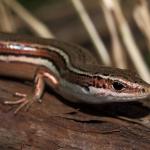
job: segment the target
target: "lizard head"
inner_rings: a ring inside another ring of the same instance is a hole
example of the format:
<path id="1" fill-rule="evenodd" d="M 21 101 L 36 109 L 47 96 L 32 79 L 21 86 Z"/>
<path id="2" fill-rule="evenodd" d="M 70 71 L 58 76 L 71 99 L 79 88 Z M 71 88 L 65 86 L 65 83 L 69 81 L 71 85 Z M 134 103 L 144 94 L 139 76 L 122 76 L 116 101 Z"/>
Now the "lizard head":
<path id="1" fill-rule="evenodd" d="M 76 101 L 96 104 L 114 102 L 125 102 L 141 100 L 145 99 L 150 98 L 150 84 L 147 83 L 138 76 L 135 72 L 127 70 L 115 68 L 105 67 L 93 66 L 89 65 L 87 69 L 88 70 L 83 70 L 76 73 L 76 69 L 74 73 L 65 74 L 64 79 L 66 80 L 62 80 L 62 88 L 61 90 L 63 91 L 64 95 L 68 95 L 68 98 L 70 95 L 70 99 L 76 99 Z"/>
<path id="2" fill-rule="evenodd" d="M 100 69 L 99 72 L 95 72 L 93 75 L 92 81 L 89 82 L 88 90 L 90 94 L 95 96 L 96 97 L 102 97 L 105 99 L 109 101 L 117 102 L 120 101 L 131 101 L 135 100 L 144 99 L 150 97 L 150 84 L 147 83 L 139 77 L 136 73 L 132 71 L 114 68 L 110 68 L 104 67 Z"/>

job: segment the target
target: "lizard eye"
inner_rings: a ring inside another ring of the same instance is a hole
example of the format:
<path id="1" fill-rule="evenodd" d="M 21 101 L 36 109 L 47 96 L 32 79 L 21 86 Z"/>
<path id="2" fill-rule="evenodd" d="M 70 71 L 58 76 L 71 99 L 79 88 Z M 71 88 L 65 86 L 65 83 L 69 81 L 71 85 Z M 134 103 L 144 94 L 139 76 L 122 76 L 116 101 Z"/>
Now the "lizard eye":
<path id="1" fill-rule="evenodd" d="M 125 85 L 122 83 L 118 81 L 114 81 L 112 85 L 115 90 L 120 91 L 125 88 Z"/>

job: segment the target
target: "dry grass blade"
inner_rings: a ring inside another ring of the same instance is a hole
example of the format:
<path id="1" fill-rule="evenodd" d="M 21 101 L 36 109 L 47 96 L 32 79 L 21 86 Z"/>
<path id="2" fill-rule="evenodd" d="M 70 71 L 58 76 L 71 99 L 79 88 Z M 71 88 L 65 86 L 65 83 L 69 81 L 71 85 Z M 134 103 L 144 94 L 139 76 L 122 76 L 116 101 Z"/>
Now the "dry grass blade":
<path id="1" fill-rule="evenodd" d="M 150 77 L 149 70 L 145 62 L 144 61 L 143 57 L 142 57 L 138 48 L 135 42 L 129 26 L 124 16 L 123 15 L 122 11 L 119 4 L 118 0 L 112 1 L 114 0 L 108 0 L 110 1 L 106 1 L 108 6 L 111 11 L 113 11 L 115 17 L 119 27 L 120 33 L 123 39 L 123 41 L 126 47 L 126 49 L 132 60 L 134 65 L 136 68 L 141 77 L 148 82 L 150 82 Z"/>
<path id="2" fill-rule="evenodd" d="M 80 17 L 80 18 L 84 25 L 91 39 L 91 40 L 93 43 L 97 51 L 97 53 L 100 57 L 104 65 L 109 65 L 109 66 L 111 65 L 111 61 L 108 53 L 106 48 L 94 26 L 94 25 L 91 20 L 86 11 L 81 1 L 79 0 L 71 0 L 77 12 Z"/>
<path id="3" fill-rule="evenodd" d="M 135 21 L 139 28 L 143 33 L 147 39 L 147 40 L 149 47 L 149 52 L 150 50 L 150 17 L 148 8 L 148 4 L 147 4 L 146 0 L 140 0 L 140 3 L 136 6 L 134 10 L 134 15 L 133 13 Z"/>
<path id="4" fill-rule="evenodd" d="M 115 21 L 110 10 L 105 3 L 107 1 L 103 0 L 102 8 L 106 22 L 111 35 L 112 44 L 112 48 L 113 56 L 115 63 L 116 67 L 124 69 L 127 68 L 127 65 L 125 57 L 125 53 L 123 52 L 123 48 L 119 39 L 116 26 L 115 23 Z M 101 1 L 99 2 L 100 4 L 101 6 Z"/>
<path id="5" fill-rule="evenodd" d="M 15 22 L 13 20 L 12 16 L 10 12 L 10 9 L 4 5 L 3 1 L 0 1 L 0 14 L 1 22 L 0 27 L 1 29 L 0 30 L 3 32 L 14 32 L 15 30 Z"/>
<path id="6" fill-rule="evenodd" d="M 52 38 L 54 37 L 52 33 L 50 31 L 41 21 L 36 18 L 29 12 L 20 4 L 15 0 L 4 0 L 2 1 L 13 10 L 26 24 L 38 35 L 45 38 Z"/>

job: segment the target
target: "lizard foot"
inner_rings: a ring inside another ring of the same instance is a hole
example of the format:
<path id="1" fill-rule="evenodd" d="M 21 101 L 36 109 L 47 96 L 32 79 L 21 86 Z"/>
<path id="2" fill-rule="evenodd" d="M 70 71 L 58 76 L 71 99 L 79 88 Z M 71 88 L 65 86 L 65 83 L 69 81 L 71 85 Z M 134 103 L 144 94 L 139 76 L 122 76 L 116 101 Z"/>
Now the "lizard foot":
<path id="1" fill-rule="evenodd" d="M 15 93 L 15 96 L 22 97 L 18 100 L 14 101 L 4 101 L 4 104 L 9 105 L 19 105 L 15 111 L 14 114 L 17 114 L 21 109 L 25 107 L 26 112 L 32 104 L 36 101 L 41 101 L 39 100 L 38 99 L 38 98 L 31 94 L 29 95 L 24 94 L 20 93 Z"/>

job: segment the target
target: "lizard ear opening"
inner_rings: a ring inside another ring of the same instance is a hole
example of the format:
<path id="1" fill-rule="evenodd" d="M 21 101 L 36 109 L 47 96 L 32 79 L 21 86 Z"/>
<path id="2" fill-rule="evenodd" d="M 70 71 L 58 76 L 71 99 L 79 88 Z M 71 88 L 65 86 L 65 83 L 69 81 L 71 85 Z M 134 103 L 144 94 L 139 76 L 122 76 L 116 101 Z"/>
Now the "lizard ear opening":
<path id="1" fill-rule="evenodd" d="M 114 81 L 112 84 L 113 89 L 117 90 L 115 91 L 120 91 L 124 89 L 125 87 L 125 86 L 122 82 L 118 81 Z"/>

